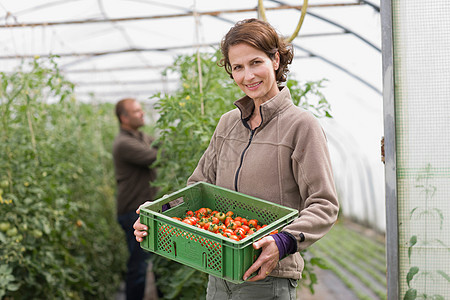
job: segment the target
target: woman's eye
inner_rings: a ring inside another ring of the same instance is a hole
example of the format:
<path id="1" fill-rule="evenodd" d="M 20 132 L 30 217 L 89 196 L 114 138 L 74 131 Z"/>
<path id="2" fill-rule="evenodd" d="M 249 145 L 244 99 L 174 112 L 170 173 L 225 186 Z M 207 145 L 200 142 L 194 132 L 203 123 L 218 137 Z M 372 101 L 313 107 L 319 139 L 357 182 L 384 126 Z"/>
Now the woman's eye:
<path id="1" fill-rule="evenodd" d="M 240 66 L 235 66 L 234 65 L 233 70 L 239 70 L 240 68 Z"/>

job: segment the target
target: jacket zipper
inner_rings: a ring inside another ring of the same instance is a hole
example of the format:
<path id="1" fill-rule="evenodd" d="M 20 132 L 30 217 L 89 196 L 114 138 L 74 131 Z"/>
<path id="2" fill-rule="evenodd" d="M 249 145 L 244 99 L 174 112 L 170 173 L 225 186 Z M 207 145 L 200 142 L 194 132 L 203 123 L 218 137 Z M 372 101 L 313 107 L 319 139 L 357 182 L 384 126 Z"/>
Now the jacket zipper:
<path id="1" fill-rule="evenodd" d="M 237 187 L 238 182 L 238 178 L 239 176 L 240 170 L 242 166 L 245 153 L 249 147 L 251 143 L 255 132 L 257 128 L 256 128 L 252 130 L 250 136 L 249 141 L 246 147 L 243 151 L 241 155 L 240 164 L 236 172 L 235 179 L 235 191 L 238 191 L 238 185 Z"/>

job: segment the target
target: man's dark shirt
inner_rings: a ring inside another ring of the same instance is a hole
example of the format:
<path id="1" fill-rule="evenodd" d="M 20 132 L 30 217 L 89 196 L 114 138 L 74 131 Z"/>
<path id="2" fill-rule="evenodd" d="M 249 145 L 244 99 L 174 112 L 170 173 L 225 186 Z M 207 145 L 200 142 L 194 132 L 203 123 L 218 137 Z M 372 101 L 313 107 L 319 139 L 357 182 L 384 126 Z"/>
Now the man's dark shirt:
<path id="1" fill-rule="evenodd" d="M 156 171 L 148 167 L 155 161 L 157 156 L 157 149 L 151 146 L 153 138 L 139 131 L 135 133 L 121 128 L 119 133 L 116 137 L 113 146 L 113 154 L 115 170 L 115 175 L 117 183 L 117 214 L 121 215 L 135 210 L 146 201 L 153 200 L 156 194 L 156 188 L 150 186 L 150 182 L 156 179 Z"/>

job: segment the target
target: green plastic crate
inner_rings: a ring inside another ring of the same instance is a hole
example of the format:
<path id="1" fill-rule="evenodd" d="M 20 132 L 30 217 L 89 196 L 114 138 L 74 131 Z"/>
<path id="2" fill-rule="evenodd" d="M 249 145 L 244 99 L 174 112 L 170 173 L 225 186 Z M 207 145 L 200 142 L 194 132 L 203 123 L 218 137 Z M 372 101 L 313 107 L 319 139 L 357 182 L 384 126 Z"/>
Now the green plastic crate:
<path id="1" fill-rule="evenodd" d="M 169 195 L 161 198 L 141 208 L 140 213 L 140 222 L 148 226 L 148 235 L 141 243 L 142 248 L 196 269 L 235 283 L 243 282 L 242 278 L 245 272 L 253 263 L 262 251 L 253 249 L 252 243 L 269 234 L 274 230 L 282 228 L 294 220 L 299 215 L 297 210 L 286 207 L 203 182 L 198 182 Z M 261 222 L 268 225 L 239 242 L 176 220 L 171 217 L 183 217 L 188 210 L 195 211 L 203 207 L 207 207 L 221 212 L 233 211 L 235 215 L 251 219 L 256 219 Z M 163 205 L 175 200 L 182 203 L 166 211 L 162 212 Z"/>

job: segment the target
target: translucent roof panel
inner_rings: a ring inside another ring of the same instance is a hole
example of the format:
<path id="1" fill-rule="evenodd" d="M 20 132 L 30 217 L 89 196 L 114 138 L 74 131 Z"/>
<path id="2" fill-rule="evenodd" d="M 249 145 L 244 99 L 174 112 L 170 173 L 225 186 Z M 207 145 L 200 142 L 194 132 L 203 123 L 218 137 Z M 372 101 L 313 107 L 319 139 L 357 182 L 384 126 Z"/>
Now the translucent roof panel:
<path id="1" fill-rule="evenodd" d="M 130 93 L 127 87 L 130 83 L 147 87 L 146 80 L 151 84 L 147 91 L 157 91 L 158 87 L 154 82 L 161 79 L 160 73 L 162 68 L 171 64 L 175 56 L 181 53 L 194 53 L 199 46 L 218 45 L 225 32 L 238 20 L 258 16 L 256 8 L 259 1 L 200 1 L 100 0 L 96 1 L 86 0 L 49 1 L 2 0 L 0 6 L 0 52 L 2 69 L 9 70 L 21 63 L 21 58 L 39 55 L 60 55 L 60 65 L 64 72 L 77 83 L 81 71 L 86 70 L 77 86 L 82 87 L 84 82 L 104 82 L 103 86 L 93 86 L 80 89 L 80 98 L 86 90 L 96 91 L 99 99 L 108 100 L 101 96 L 106 85 L 113 85 L 117 92 L 124 86 L 124 93 Z M 299 35 L 294 41 L 297 59 L 291 73 L 299 80 L 320 78 L 330 74 L 327 69 L 339 69 L 376 92 L 381 91 L 380 60 L 380 29 L 376 2 L 349 0 L 310 0 L 307 14 Z M 283 35 L 289 36 L 293 33 L 300 16 L 300 7 L 303 1 L 263 1 L 268 19 Z M 107 90 L 111 95 L 110 86 Z"/>

